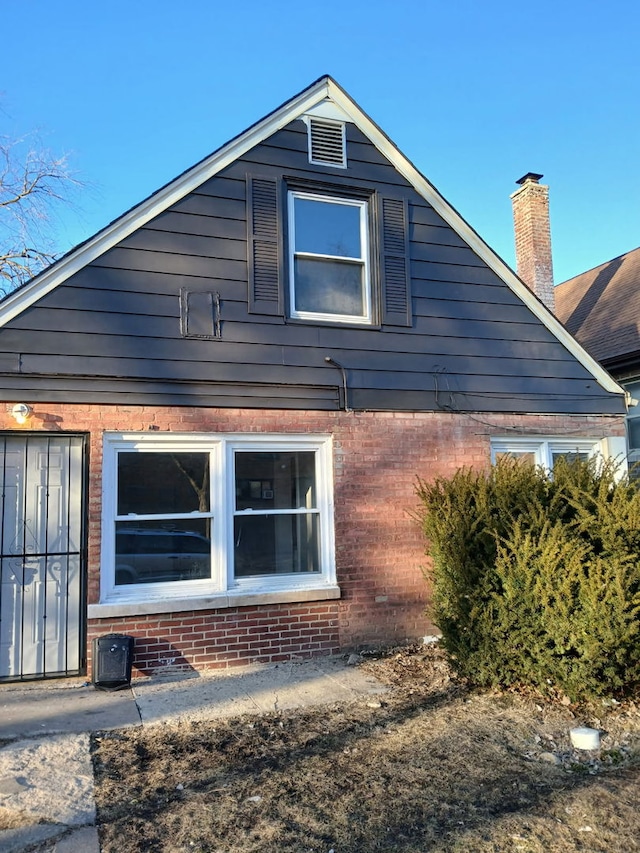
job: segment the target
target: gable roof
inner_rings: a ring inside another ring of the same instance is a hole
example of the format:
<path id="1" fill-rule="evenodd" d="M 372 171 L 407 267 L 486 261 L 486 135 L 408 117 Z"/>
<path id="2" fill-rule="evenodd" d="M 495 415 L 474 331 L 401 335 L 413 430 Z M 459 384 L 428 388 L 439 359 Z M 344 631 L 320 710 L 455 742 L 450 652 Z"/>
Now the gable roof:
<path id="1" fill-rule="evenodd" d="M 338 118 L 351 122 L 363 133 L 443 219 L 528 307 L 541 322 L 590 373 L 605 390 L 615 394 L 625 393 L 595 359 L 589 355 L 515 273 L 490 247 L 401 152 L 389 138 L 329 75 L 320 78 L 307 88 L 170 182 L 54 263 L 20 288 L 7 296 L 0 304 L 0 328 L 45 295 L 138 229 L 273 134 L 295 120 L 309 114 Z"/>
<path id="2" fill-rule="evenodd" d="M 556 291 L 556 308 L 558 316 L 569 330 L 594 358 L 605 364 L 622 363 L 623 359 L 633 358 L 640 363 L 640 247 L 581 274 L 557 286 Z"/>

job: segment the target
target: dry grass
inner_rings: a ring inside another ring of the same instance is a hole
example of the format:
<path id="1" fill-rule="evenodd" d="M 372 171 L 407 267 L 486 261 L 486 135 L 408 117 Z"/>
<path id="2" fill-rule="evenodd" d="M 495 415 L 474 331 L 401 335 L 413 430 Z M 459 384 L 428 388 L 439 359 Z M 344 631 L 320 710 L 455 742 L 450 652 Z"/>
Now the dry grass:
<path id="1" fill-rule="evenodd" d="M 516 694 L 473 693 L 453 679 L 437 648 L 402 650 L 363 665 L 395 688 L 382 700 L 204 724 L 166 725 L 101 734 L 94 742 L 99 830 L 103 853 L 325 853 L 367 853 L 375 851 L 414 853 L 497 853 L 502 850 L 535 853 L 632 852 L 640 849 L 640 713 L 633 702 L 597 713 Z M 581 724 L 593 724 L 606 731 L 599 753 L 581 753 L 571 750 L 568 729 Z"/>
<path id="2" fill-rule="evenodd" d="M 0 830 L 16 829 L 28 825 L 32 823 L 32 818 L 28 813 L 6 808 L 0 805 Z"/>

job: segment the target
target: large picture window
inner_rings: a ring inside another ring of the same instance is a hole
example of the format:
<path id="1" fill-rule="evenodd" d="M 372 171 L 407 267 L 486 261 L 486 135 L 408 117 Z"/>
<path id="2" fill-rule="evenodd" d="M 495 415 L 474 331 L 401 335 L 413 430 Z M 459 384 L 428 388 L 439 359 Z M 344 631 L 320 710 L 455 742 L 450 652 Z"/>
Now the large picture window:
<path id="1" fill-rule="evenodd" d="M 300 437 L 213 435 L 158 436 L 114 434 L 105 436 L 101 602 L 148 601 L 157 598 L 224 595 L 314 588 L 335 583 L 332 516 L 330 439 L 323 437 Z"/>
<path id="2" fill-rule="evenodd" d="M 293 318 L 362 323 L 372 323 L 368 239 L 367 201 L 315 195 L 301 192 L 289 192 L 289 225 L 290 313 Z"/>

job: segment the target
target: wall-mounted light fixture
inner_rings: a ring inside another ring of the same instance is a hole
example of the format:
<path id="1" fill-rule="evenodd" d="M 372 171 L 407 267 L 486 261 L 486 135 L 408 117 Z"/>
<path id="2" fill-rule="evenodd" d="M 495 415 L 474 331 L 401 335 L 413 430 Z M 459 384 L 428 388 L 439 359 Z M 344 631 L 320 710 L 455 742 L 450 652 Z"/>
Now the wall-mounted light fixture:
<path id="1" fill-rule="evenodd" d="M 32 407 L 24 403 L 16 403 L 11 410 L 11 414 L 18 424 L 24 424 L 33 413 Z"/>

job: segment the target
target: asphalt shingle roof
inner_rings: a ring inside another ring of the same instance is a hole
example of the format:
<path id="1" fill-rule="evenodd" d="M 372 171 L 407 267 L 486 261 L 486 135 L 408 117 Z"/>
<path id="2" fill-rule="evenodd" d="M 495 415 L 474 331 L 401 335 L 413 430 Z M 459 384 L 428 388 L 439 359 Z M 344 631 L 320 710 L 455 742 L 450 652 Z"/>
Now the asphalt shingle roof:
<path id="1" fill-rule="evenodd" d="M 557 317 L 592 356 L 605 365 L 637 353 L 640 362 L 640 247 L 558 285 L 555 290 Z"/>

